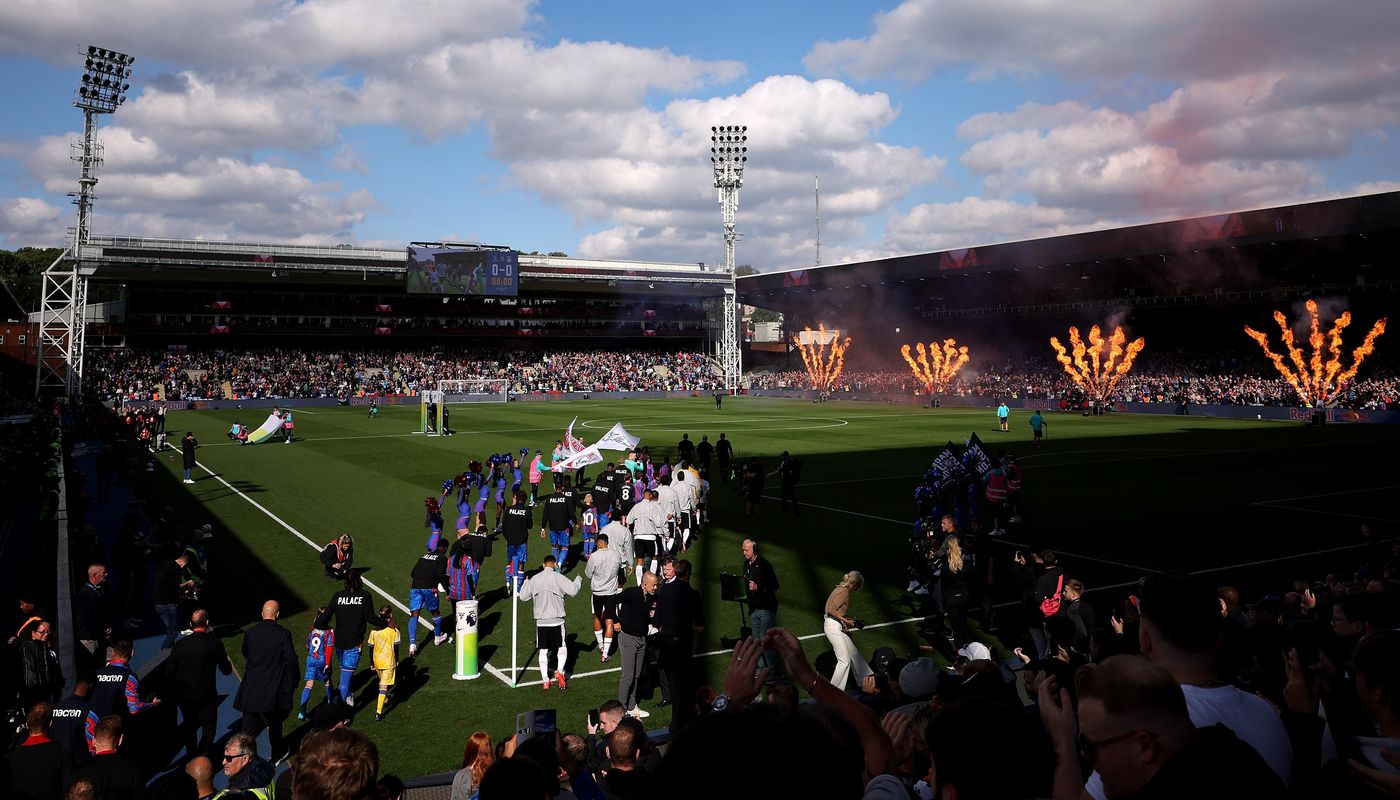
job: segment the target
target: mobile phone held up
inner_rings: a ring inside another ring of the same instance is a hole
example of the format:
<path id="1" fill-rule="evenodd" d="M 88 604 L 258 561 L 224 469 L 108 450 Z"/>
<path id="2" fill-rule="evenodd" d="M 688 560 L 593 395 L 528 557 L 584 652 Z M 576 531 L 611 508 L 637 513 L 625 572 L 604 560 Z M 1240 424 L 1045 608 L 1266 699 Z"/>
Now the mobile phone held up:
<path id="1" fill-rule="evenodd" d="M 533 711 L 523 712 L 517 715 L 517 725 L 516 740 L 517 746 L 533 737 L 544 737 L 552 740 L 557 730 L 557 711 L 553 709 L 538 709 Z"/>

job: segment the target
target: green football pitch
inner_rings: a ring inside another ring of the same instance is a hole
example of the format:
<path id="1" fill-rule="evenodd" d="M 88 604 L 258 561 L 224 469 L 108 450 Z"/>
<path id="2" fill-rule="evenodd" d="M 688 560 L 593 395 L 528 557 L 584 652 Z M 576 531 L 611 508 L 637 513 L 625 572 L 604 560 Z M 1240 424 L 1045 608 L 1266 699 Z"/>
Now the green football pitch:
<path id="1" fill-rule="evenodd" d="M 1025 470 L 1023 519 L 993 551 L 1003 567 L 1015 548 L 1041 544 L 1058 550 L 1070 576 L 1084 580 L 1103 619 L 1137 578 L 1152 571 L 1187 570 L 1238 583 L 1249 597 L 1294 574 L 1316 574 L 1355 558 L 1363 519 L 1386 527 L 1396 520 L 1387 500 L 1400 484 L 1382 465 L 1400 435 L 1395 427 L 1327 426 L 1152 415 L 1085 416 L 1050 414 L 1048 441 L 1034 449 L 1025 412 L 1013 413 L 1010 433 L 999 433 L 992 412 L 844 402 L 830 403 L 739 397 L 715 413 L 711 399 L 454 405 L 455 437 L 416 435 L 418 407 L 385 407 L 375 420 L 362 407 L 298 409 L 295 443 L 238 447 L 223 435 L 235 418 L 255 427 L 267 411 L 213 410 L 173 413 L 168 424 L 172 442 L 191 429 L 202 443 L 194 486 L 181 485 L 179 452 L 162 455 L 157 471 L 137 474 L 138 491 L 219 532 L 210 553 L 212 608 L 236 662 L 242 627 L 253 622 L 264 598 L 279 599 L 300 653 L 315 610 L 339 587 L 323 575 L 315 550 L 344 530 L 355 535 L 357 568 L 395 610 L 405 637 L 409 571 L 424 548 L 423 498 L 438 494 L 443 480 L 496 451 L 549 450 L 576 414 L 576 433 L 590 444 L 617 421 L 663 455 L 682 437 L 727 434 L 740 457 L 759 456 L 770 471 L 785 448 L 803 461 L 802 516 L 781 514 L 774 477 L 758 520 L 744 519 L 738 491 L 714 478 L 711 499 L 712 524 L 687 553 L 706 603 L 707 625 L 697 644 L 699 666 L 712 686 L 722 681 L 725 642 L 739 634 L 739 608 L 720 599 L 718 574 L 741 569 L 740 543 L 749 537 L 759 540 L 781 579 L 779 622 L 801 636 L 820 669 L 831 669 L 830 649 L 820 632 L 824 598 L 845 570 L 862 570 L 868 587 L 854 595 L 852 614 L 869 625 L 854 638 L 866 656 L 882 645 L 907 654 L 923 642 L 917 620 L 929 610 L 905 592 L 913 485 L 941 445 L 977 433 L 989 449 L 1016 452 Z M 582 732 L 587 712 L 618 693 L 616 662 L 601 664 L 591 631 L 587 584 L 569 604 L 570 680 L 568 691 L 541 691 L 528 604 L 519 604 L 518 688 L 510 687 L 512 602 L 504 593 L 504 548 L 499 542 L 482 575 L 481 655 L 486 667 L 474 682 L 452 681 L 452 647 L 424 648 L 415 662 L 401 662 L 395 697 L 383 723 L 360 711 L 356 723 L 380 745 L 383 772 L 416 775 L 456 768 L 465 737 L 481 728 L 497 740 L 513 731 L 517 712 L 557 707 L 563 730 Z M 655 691 L 641 701 L 651 728 L 664 727 L 670 717 Z M 992 586 L 994 601 L 1015 600 L 1017 590 L 1003 577 Z M 362 671 L 354 684 L 361 700 L 372 703 L 371 672 Z M 548 545 L 532 535 L 529 561 L 537 567 Z"/>

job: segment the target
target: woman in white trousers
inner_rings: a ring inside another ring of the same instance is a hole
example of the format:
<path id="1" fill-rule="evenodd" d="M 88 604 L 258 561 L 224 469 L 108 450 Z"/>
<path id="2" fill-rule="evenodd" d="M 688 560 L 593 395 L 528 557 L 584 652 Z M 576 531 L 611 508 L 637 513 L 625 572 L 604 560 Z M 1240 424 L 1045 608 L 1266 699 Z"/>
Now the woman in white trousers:
<path id="1" fill-rule="evenodd" d="M 830 595 L 825 605 L 824 632 L 835 653 L 837 663 L 830 682 L 839 689 L 845 691 L 847 679 L 853 671 L 858 687 L 872 670 L 847 633 L 849 629 L 856 627 L 856 621 L 848 617 L 850 593 L 862 588 L 863 578 L 859 572 L 852 571 L 845 574 Z"/>

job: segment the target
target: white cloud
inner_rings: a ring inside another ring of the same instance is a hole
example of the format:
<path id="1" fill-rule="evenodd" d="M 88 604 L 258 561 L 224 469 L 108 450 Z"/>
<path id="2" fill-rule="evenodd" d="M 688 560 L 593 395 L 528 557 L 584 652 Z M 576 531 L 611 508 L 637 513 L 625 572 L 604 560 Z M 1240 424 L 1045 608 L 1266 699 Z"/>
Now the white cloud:
<path id="1" fill-rule="evenodd" d="M 969 66 L 984 74 L 1052 71 L 1072 77 L 1119 81 L 1137 74 L 1178 80 L 1225 77 L 1248 71 L 1334 62 L 1339 59 L 1392 63 L 1396 48 L 1395 5 L 1391 0 L 1354 0 L 1342 8 L 1303 0 L 1239 0 L 1224 4 L 1211 0 L 1124 3 L 1113 0 L 1083 0 L 1071 3 L 1048 3 L 1041 0 L 906 0 L 894 9 L 875 15 L 870 36 L 816 44 L 803 61 L 807 69 L 818 75 L 845 74 L 860 79 L 894 76 L 917 80 L 943 70 Z"/>
<path id="2" fill-rule="evenodd" d="M 923 204 L 891 219 L 887 227 L 885 240 L 886 254 L 931 251 L 1007 241 L 1010 235 L 1020 240 L 1111 227 L 1122 222 L 1069 209 L 1007 200 L 966 197 L 956 202 Z"/>
<path id="3" fill-rule="evenodd" d="M 185 0 L 132 0 L 118 4 L 96 4 L 79 0 L 10 0 L 0 5 L 0 51 L 33 56 L 59 63 L 81 65 L 82 57 L 73 42 L 92 42 L 137 56 L 139 65 L 147 59 L 203 67 L 240 68 L 253 63 L 322 68 L 345 64 L 380 65 L 401 61 L 407 53 L 432 51 L 447 45 L 481 41 L 519 32 L 529 21 L 534 0 L 308 0 L 292 3 L 281 0 L 234 0 L 199 4 L 197 11 Z"/>
<path id="4" fill-rule="evenodd" d="M 42 198 L 26 197 L 0 198 L 0 237 L 9 247 L 28 246 L 48 246 L 61 244 L 66 236 L 66 209 L 52 205 Z"/>

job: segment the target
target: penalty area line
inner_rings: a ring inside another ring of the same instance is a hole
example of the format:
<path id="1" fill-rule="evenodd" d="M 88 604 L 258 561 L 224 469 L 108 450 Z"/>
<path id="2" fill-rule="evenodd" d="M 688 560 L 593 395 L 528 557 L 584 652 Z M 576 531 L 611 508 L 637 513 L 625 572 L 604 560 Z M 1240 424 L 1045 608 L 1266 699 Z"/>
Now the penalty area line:
<path id="1" fill-rule="evenodd" d="M 197 466 L 225 487 L 244 500 L 317 552 L 323 549 L 295 528 L 255 500 L 230 483 L 220 475 L 196 460 Z M 363 579 L 364 584 L 406 615 L 411 613 L 406 605 L 376 584 L 367 579 Z M 510 683 L 501 672 L 488 663 L 483 665 L 487 670 L 510 685 Z"/>

